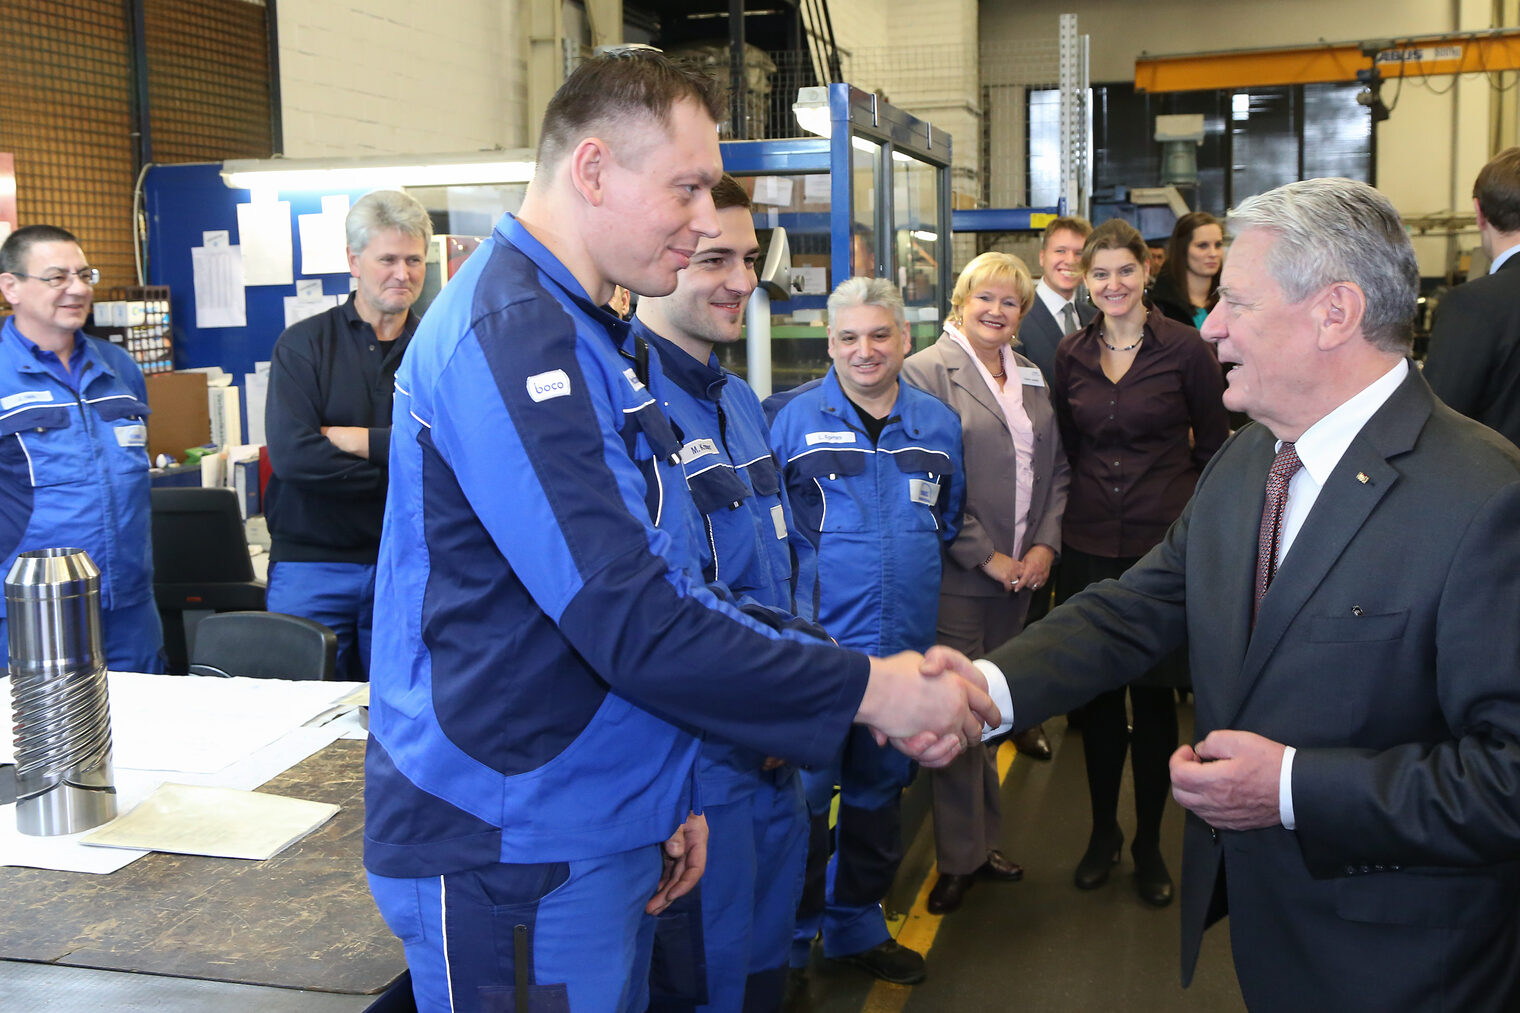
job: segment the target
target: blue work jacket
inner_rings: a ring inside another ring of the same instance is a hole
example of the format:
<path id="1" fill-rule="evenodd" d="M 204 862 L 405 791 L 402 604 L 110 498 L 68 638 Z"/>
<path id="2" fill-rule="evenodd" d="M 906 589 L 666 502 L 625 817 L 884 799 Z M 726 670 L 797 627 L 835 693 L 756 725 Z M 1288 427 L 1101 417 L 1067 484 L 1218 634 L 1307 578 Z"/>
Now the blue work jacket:
<path id="1" fill-rule="evenodd" d="M 927 650 L 934 642 L 944 547 L 954 539 L 965 494 L 960 423 L 954 412 L 937 399 L 899 379 L 897 400 L 875 446 L 831 369 L 821 383 L 794 396 L 776 413 L 771 432 L 773 448 L 780 457 L 792 516 L 792 543 L 799 555 L 797 593 L 799 607 L 811 607 L 819 624 L 841 644 L 878 655 Z"/>
<path id="2" fill-rule="evenodd" d="M 101 572 L 100 605 L 105 611 L 139 604 L 153 597 L 153 579 L 146 418 L 149 413 L 146 388 L 140 369 L 127 352 L 103 340 L 77 333 L 75 346 L 83 351 L 71 359 L 73 387 L 63 381 L 8 317 L 0 331 L 0 560 L 0 577 L 7 573 L 20 552 L 60 546 L 84 548 Z M 6 613 L 0 596 L 0 617 Z"/>
<path id="3" fill-rule="evenodd" d="M 657 363 L 639 355 L 626 325 L 592 302 L 571 272 L 509 214 L 430 305 L 397 374 L 387 504 L 377 572 L 369 745 L 366 760 L 366 868 L 385 877 L 429 876 L 497 862 L 569 861 L 622 852 L 667 839 L 689 810 L 697 727 L 754 749 L 821 762 L 837 749 L 864 693 L 870 663 L 864 656 L 753 622 L 689 575 L 697 568 L 687 536 L 670 537 L 655 522 L 688 495 L 673 431 L 649 390 L 658 386 Z"/>

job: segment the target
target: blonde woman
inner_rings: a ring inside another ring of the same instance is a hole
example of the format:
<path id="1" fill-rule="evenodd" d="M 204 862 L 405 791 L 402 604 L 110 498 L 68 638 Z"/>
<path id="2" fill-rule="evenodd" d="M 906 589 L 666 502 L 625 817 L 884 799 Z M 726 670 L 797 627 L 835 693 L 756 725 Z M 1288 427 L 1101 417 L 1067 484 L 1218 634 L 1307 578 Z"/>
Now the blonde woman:
<path id="1" fill-rule="evenodd" d="M 1061 539 L 1061 524 L 1068 484 L 1068 464 L 1044 376 L 1033 362 L 1013 350 L 1019 325 L 1034 300 L 1034 285 L 1023 261 L 1004 253 L 986 253 L 972 260 L 961 273 L 953 291 L 951 316 L 936 344 L 908 358 L 901 373 L 907 381 L 939 398 L 957 412 L 962 424 L 966 495 L 962 527 L 950 547 L 941 582 L 937 640 L 975 658 L 1021 631 L 1032 593 L 1046 587 Z M 941 914 L 956 909 L 977 876 L 1017 881 L 1023 870 L 996 850 L 1001 831 L 999 785 L 990 750 L 978 744 L 945 768 L 932 772 L 934 819 L 939 878 L 928 900 L 929 910 Z"/>

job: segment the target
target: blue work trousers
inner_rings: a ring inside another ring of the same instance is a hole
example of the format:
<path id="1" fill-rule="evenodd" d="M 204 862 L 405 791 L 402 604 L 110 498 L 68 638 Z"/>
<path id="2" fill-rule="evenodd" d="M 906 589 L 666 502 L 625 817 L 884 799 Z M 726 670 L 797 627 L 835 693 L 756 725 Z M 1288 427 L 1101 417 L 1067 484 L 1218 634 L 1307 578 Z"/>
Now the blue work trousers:
<path id="1" fill-rule="evenodd" d="M 160 674 L 164 672 L 163 636 L 161 619 L 154 600 L 150 598 L 143 602 L 113 610 L 101 610 L 102 630 L 108 671 Z M 8 627 L 6 618 L 0 616 L 0 654 L 9 659 Z"/>
<path id="2" fill-rule="evenodd" d="M 782 1001 L 796 911 L 800 902 L 808 836 L 807 814 L 797 776 L 785 768 L 775 774 L 761 773 L 761 785 L 751 794 L 733 802 L 705 807 L 709 836 L 707 866 L 697 889 L 676 901 L 661 917 L 658 966 L 673 987 L 680 981 L 680 954 L 705 955 L 705 1001 L 652 995 L 650 1013 L 777 1013 Z M 683 945 L 680 934 L 696 916 L 700 908 L 701 946 Z"/>
<path id="3" fill-rule="evenodd" d="M 337 636 L 336 678 L 343 681 L 368 681 L 376 565 L 355 563 L 282 561 L 271 565 L 266 596 L 267 611 L 300 616 L 327 625 Z"/>
<path id="4" fill-rule="evenodd" d="M 903 856 L 899 794 L 912 779 L 915 765 L 893 747 L 878 746 L 867 728 L 853 725 L 837 761 L 831 765 L 802 771 L 811 825 L 803 896 L 799 905 L 790 961 L 791 967 L 806 967 L 812 940 L 822 931 L 825 956 L 836 957 L 865 951 L 891 938 L 881 904 L 890 888 Z M 839 786 L 839 805 L 833 854 L 830 858 L 828 824 L 830 802 L 835 784 Z"/>
<path id="5" fill-rule="evenodd" d="M 655 920 L 643 911 L 659 880 L 662 860 L 658 845 L 570 863 L 499 864 L 438 877 L 402 879 L 368 875 L 371 891 L 384 919 L 404 945 L 418 1013 L 515 1013 L 519 955 L 525 956 L 528 1013 L 643 1013 L 648 1003 L 648 973 Z"/>

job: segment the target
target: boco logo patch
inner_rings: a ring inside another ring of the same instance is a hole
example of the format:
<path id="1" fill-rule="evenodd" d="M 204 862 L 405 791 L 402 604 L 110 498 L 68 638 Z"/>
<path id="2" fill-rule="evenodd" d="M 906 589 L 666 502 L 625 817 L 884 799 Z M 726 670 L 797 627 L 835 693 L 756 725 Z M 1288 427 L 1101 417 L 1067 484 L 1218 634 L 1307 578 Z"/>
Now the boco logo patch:
<path id="1" fill-rule="evenodd" d="M 540 402 L 553 398 L 565 396 L 571 394 L 571 382 L 566 372 L 560 368 L 528 377 L 526 383 L 528 395 L 535 402 Z"/>

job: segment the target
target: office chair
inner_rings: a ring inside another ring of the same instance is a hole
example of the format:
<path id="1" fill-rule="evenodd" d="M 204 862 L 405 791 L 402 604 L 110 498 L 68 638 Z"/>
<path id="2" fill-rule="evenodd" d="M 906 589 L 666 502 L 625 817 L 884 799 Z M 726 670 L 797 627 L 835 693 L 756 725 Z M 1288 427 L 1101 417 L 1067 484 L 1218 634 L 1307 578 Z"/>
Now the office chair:
<path id="1" fill-rule="evenodd" d="M 235 491 L 225 488 L 176 487 L 151 489 L 155 601 L 163 621 L 167 670 L 175 674 L 185 672 L 197 622 L 209 613 L 242 610 L 262 610 L 265 606 L 265 584 L 255 579 Z"/>
<path id="2" fill-rule="evenodd" d="M 207 617 L 198 624 L 188 674 L 228 677 L 234 676 L 329 681 L 335 678 L 337 639 L 332 630 L 323 624 L 302 617 L 262 611 L 220 613 Z"/>

